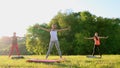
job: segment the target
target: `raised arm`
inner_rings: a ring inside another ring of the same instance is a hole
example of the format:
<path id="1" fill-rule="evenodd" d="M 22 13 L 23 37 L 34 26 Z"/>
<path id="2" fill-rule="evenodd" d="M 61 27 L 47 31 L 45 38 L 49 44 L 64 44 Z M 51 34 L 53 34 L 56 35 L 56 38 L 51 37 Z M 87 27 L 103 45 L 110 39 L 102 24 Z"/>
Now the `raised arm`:
<path id="1" fill-rule="evenodd" d="M 69 30 L 71 28 L 69 27 L 67 28 L 59 29 L 56 31 L 62 31 Z"/>
<path id="2" fill-rule="evenodd" d="M 107 39 L 109 37 L 107 36 L 105 37 L 98 37 L 102 39 Z"/>

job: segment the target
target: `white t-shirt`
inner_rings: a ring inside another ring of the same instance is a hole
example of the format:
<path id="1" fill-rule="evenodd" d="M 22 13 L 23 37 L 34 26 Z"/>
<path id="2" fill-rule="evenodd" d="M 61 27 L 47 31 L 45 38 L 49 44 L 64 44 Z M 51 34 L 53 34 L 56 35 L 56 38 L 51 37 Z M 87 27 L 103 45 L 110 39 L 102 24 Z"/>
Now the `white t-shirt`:
<path id="1" fill-rule="evenodd" d="M 50 39 L 51 41 L 55 41 L 58 40 L 57 33 L 57 32 L 58 31 L 54 30 L 55 31 L 51 30 L 50 33 L 51 38 Z"/>

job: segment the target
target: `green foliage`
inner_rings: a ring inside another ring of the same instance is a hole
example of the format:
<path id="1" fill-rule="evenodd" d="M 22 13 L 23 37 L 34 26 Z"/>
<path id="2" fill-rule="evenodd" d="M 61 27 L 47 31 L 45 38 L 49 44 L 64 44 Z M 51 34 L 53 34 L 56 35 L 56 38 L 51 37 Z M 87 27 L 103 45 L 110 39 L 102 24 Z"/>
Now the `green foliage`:
<path id="1" fill-rule="evenodd" d="M 28 31 L 28 32 L 26 40 L 26 44 L 27 50 L 33 54 L 42 54 L 46 53 L 47 48 L 48 44 L 49 37 L 49 33 L 40 29 L 36 28 L 35 25 L 34 26 L 29 28 Z M 43 25 L 38 25 L 41 26 L 45 27 L 48 25 L 45 24 L 41 24 Z"/>
<path id="2" fill-rule="evenodd" d="M 1 41 L 0 44 L 0 55 L 9 55 L 9 51 L 10 51 L 12 45 L 11 44 L 11 38 L 6 36 L 7 37 L 2 37 L 0 40 Z M 19 39 L 18 37 L 18 44 L 19 50 L 21 55 L 29 55 L 30 54 L 27 50 L 25 45 L 26 45 L 25 41 L 26 39 L 25 38 Z M 13 50 L 15 51 L 11 54 L 16 55 L 16 49 Z"/>
<path id="3" fill-rule="evenodd" d="M 77 54 L 90 54 L 92 53 L 93 43 L 94 45 L 93 40 L 85 40 L 84 37 L 93 37 L 95 32 L 98 32 L 99 34 L 99 36 L 109 36 L 109 38 L 107 39 L 101 39 L 101 50 L 103 54 L 120 54 L 119 49 L 120 51 L 120 42 L 119 44 L 120 38 L 120 19 L 118 18 L 108 18 L 98 17 L 94 15 L 87 11 L 83 11 L 85 12 L 72 12 L 68 14 L 69 13 L 64 13 L 58 12 L 58 14 L 54 17 L 53 18 L 48 24 L 41 24 L 40 26 L 44 27 L 45 28 L 50 28 L 51 24 L 57 24 L 57 28 L 59 29 L 64 28 L 71 27 L 71 29 L 67 31 L 58 32 L 58 35 L 61 49 L 62 53 L 66 55 Z M 34 54 L 44 54 L 46 53 L 49 41 L 49 33 L 45 31 L 38 29 L 33 26 L 30 26 L 28 30 L 27 43 L 27 47 L 28 51 L 32 52 Z M 53 47 L 53 53 L 51 54 L 57 54 L 56 48 L 55 50 Z"/>

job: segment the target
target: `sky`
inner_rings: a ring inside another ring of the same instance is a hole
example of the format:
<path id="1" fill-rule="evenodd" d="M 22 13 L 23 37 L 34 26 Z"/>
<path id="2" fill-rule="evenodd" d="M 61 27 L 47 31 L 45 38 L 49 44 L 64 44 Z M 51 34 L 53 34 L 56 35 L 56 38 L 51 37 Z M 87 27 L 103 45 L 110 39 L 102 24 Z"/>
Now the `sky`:
<path id="1" fill-rule="evenodd" d="M 43 23 L 49 23 L 49 22 L 59 11 L 63 11 L 63 12 L 67 10 L 68 9 L 72 9 L 73 12 L 90 11 L 89 12 L 97 16 L 99 16 L 111 18 L 120 18 L 120 7 L 119 9 L 120 4 L 120 0 L 0 0 L 0 37 L 5 36 L 12 36 L 13 32 L 16 32 L 18 36 L 24 36 L 24 34 L 26 34 L 28 28 L 36 23 L 42 24 Z"/>

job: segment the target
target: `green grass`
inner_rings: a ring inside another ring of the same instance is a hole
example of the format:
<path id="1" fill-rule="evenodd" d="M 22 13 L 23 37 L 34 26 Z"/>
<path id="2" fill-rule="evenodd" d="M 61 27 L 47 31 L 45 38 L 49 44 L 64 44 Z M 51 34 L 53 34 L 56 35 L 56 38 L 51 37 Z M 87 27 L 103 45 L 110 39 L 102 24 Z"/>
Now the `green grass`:
<path id="1" fill-rule="evenodd" d="M 68 56 L 64 56 L 62 57 L 66 60 L 64 62 L 58 63 L 30 63 L 26 62 L 26 60 L 32 58 L 41 59 L 45 59 L 45 55 L 39 56 L 41 55 L 28 55 L 30 56 L 25 56 L 24 55 L 25 59 L 12 59 L 7 56 L 0 56 L 0 68 L 120 68 L 120 55 L 103 55 L 103 57 L 101 59 L 97 58 L 86 58 L 86 56 L 84 55 L 78 55 Z M 59 59 L 59 56 L 49 56 L 48 60 L 49 59 Z"/>

